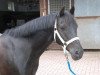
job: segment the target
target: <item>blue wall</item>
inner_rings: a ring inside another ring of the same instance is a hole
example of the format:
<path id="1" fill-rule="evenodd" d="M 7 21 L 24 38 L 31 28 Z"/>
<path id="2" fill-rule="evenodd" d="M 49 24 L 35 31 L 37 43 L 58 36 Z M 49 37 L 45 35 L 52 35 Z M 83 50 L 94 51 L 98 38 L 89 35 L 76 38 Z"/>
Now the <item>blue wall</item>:
<path id="1" fill-rule="evenodd" d="M 81 15 L 81 17 L 88 16 L 100 16 L 100 0 L 75 0 L 75 15 L 76 17 L 80 17 Z"/>
<path id="2" fill-rule="evenodd" d="M 76 18 L 76 20 L 78 24 L 78 35 L 80 38 L 81 43 L 83 48 L 86 49 L 100 49 L 100 0 L 75 0 L 75 17 L 79 17 L 80 18 Z"/>

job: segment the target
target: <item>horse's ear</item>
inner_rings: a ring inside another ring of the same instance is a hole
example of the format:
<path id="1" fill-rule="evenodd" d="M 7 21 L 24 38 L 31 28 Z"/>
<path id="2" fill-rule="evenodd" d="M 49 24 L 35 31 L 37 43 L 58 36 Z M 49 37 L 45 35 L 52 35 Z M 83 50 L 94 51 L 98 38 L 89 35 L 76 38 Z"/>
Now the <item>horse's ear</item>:
<path id="1" fill-rule="evenodd" d="M 61 11 L 60 9 L 59 15 L 60 17 L 64 15 L 65 9 L 65 7 L 62 7 Z"/>
<path id="2" fill-rule="evenodd" d="M 73 5 L 71 9 L 70 8 L 70 12 L 73 16 L 74 15 L 75 7 Z"/>

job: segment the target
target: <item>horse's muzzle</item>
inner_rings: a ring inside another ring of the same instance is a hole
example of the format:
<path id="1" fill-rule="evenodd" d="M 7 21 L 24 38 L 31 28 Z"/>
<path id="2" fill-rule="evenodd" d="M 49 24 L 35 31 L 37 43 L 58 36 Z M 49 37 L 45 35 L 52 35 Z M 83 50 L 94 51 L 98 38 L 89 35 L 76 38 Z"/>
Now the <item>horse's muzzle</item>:
<path id="1" fill-rule="evenodd" d="M 84 51 L 82 47 L 79 42 L 75 42 L 71 44 L 67 47 L 67 49 L 70 53 L 73 60 L 78 60 L 82 58 Z"/>

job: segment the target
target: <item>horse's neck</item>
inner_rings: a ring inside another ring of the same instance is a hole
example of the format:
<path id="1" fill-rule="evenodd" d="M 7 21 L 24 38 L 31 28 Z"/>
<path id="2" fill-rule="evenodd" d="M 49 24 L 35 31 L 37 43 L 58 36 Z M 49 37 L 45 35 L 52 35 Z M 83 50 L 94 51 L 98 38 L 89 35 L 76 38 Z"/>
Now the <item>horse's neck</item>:
<path id="1" fill-rule="evenodd" d="M 24 67 L 26 72 L 30 72 L 31 67 L 33 70 L 31 70 L 31 71 L 35 70 L 34 65 L 36 66 L 38 62 L 37 60 L 40 56 L 45 50 L 49 45 L 49 43 L 50 45 L 53 40 L 53 29 L 52 28 L 48 28 L 50 29 L 43 30 L 36 33 L 35 36 L 31 37 L 29 38 L 31 39 L 24 39 L 24 41 L 22 37 L 20 40 L 17 40 L 19 43 L 18 44 L 18 46 L 17 46 L 15 46 L 16 50 L 13 52 L 16 52 L 16 55 L 22 55 L 19 57 L 20 56 L 16 56 L 17 59 L 14 59 L 17 61 L 19 61 L 15 63 L 19 66 L 18 67 L 22 73 L 23 68 L 24 70 Z M 16 39 L 13 40 L 15 44 L 17 44 L 16 42 Z M 19 50 L 18 47 L 19 46 Z"/>
<path id="2" fill-rule="evenodd" d="M 54 26 L 55 18 L 56 18 L 56 14 L 52 14 L 38 18 L 34 20 L 32 20 L 28 22 L 23 25 L 9 30 L 4 33 L 7 34 L 8 34 L 12 36 L 19 37 L 27 36 L 33 34 L 38 31 L 50 28 Z"/>

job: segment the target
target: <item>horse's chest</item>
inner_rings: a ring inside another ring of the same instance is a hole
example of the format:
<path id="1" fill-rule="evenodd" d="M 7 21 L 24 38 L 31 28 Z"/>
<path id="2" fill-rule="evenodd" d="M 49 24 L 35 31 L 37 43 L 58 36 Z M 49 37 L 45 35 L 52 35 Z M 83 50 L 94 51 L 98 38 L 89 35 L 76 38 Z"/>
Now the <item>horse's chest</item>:
<path id="1" fill-rule="evenodd" d="M 32 49 L 31 48 L 31 44 L 26 41 L 27 40 L 18 39 L 14 39 L 13 43 L 14 45 L 14 49 L 13 47 L 14 50 L 13 51 L 14 61 L 17 66 L 20 70 L 21 72 L 25 70 L 22 69 L 24 69 L 27 61 L 30 55 Z"/>

